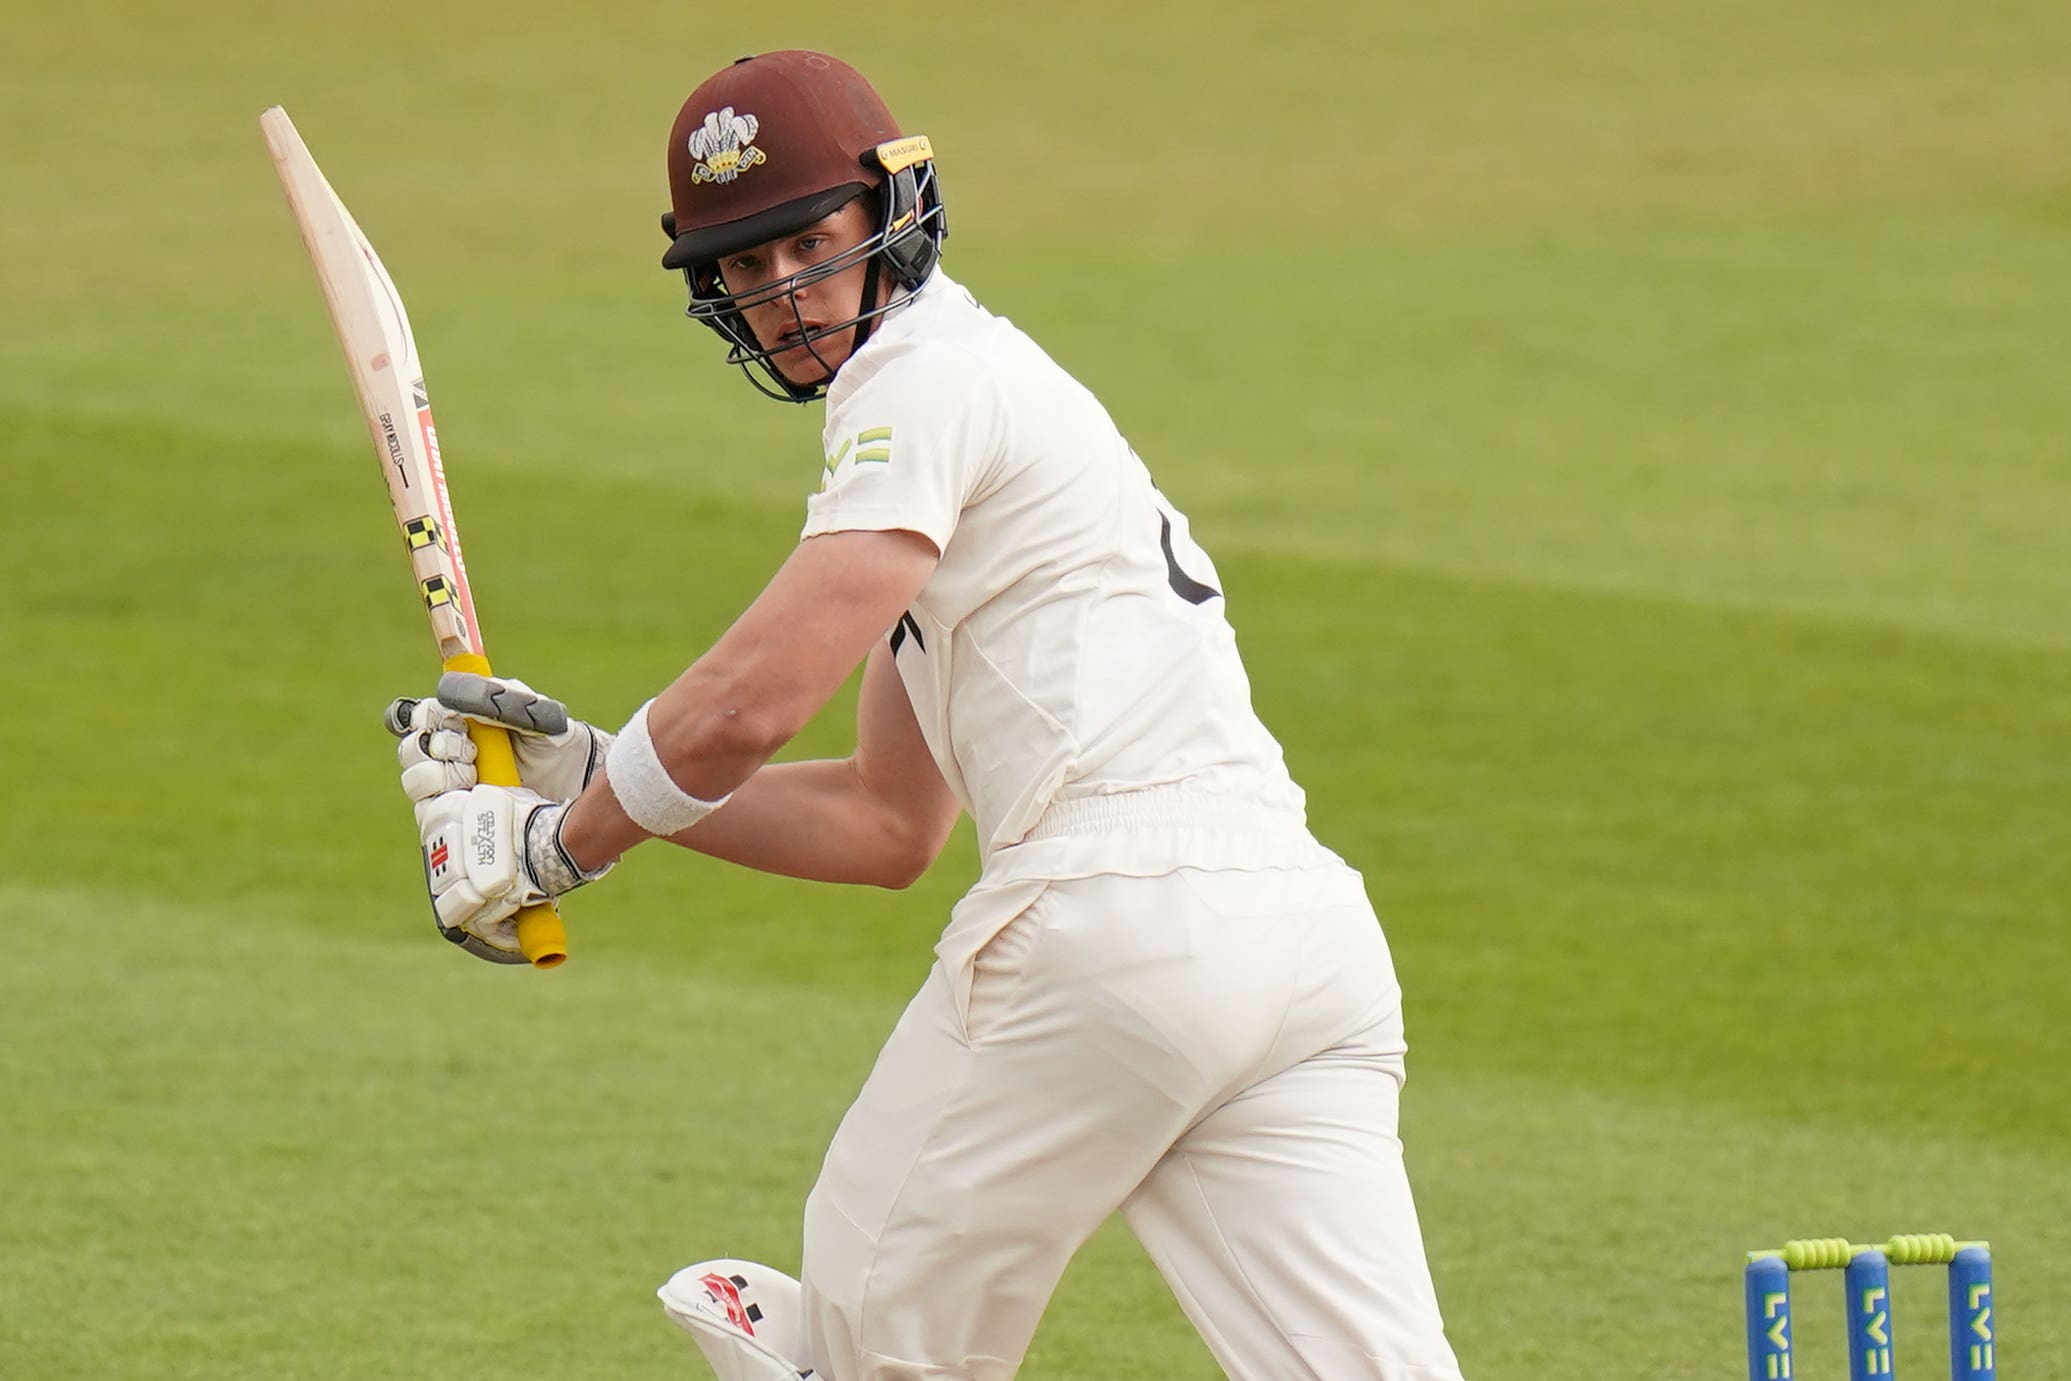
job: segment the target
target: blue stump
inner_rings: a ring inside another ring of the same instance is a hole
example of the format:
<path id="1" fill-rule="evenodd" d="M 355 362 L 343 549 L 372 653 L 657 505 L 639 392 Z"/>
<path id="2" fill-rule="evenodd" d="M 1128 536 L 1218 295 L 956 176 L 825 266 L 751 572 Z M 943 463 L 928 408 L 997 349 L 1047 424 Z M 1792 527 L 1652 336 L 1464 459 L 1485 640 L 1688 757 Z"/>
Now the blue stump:
<path id="1" fill-rule="evenodd" d="M 1854 1254 L 1845 1270 L 1850 1381 L 1885 1381 L 1893 1376 L 1890 1277 L 1889 1261 L 1884 1252 L 1869 1248 Z"/>
<path id="2" fill-rule="evenodd" d="M 1781 1257 L 1765 1257 L 1750 1261 L 1745 1270 L 1746 1316 L 1750 1381 L 1790 1381 L 1792 1374 L 1791 1355 L 1789 1270 Z"/>
<path id="3" fill-rule="evenodd" d="M 1976 1245 L 1958 1250 L 1948 1269 L 1952 1381 L 1993 1381 L 1995 1374 L 1993 1341 L 1991 1263 L 1989 1251 Z"/>

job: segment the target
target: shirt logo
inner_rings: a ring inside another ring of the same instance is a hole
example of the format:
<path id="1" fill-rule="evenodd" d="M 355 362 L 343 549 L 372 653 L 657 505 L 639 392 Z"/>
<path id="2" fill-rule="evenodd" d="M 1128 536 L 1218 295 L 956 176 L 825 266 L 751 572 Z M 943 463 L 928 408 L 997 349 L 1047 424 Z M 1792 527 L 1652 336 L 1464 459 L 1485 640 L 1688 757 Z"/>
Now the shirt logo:
<path id="1" fill-rule="evenodd" d="M 845 441 L 836 451 L 825 457 L 825 469 L 829 479 L 842 462 L 853 445 L 853 438 Z"/>
<path id="2" fill-rule="evenodd" d="M 767 161 L 765 153 L 753 144 L 760 123 L 753 114 L 736 115 L 731 105 L 705 115 L 702 125 L 691 133 L 687 142 L 688 150 L 696 160 L 692 174 L 694 183 L 728 184 L 749 169 Z"/>
<path id="3" fill-rule="evenodd" d="M 889 465 L 891 458 L 892 427 L 865 429 L 853 437 L 844 440 L 839 448 L 824 458 L 825 472 L 822 488 L 826 488 L 832 481 L 834 475 L 854 447 L 855 453 L 853 458 L 855 465 L 874 464 Z"/>
<path id="4" fill-rule="evenodd" d="M 891 458 L 892 427 L 885 427 L 862 431 L 856 439 L 859 447 L 855 458 L 857 464 L 876 463 L 889 463 Z"/>

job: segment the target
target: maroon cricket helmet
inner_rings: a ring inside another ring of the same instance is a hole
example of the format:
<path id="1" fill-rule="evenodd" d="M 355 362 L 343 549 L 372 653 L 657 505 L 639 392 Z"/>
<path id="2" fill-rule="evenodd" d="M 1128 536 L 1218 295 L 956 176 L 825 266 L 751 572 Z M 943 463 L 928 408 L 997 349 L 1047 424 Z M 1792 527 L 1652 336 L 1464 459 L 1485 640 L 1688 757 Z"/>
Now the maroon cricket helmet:
<path id="1" fill-rule="evenodd" d="M 662 267 L 682 271 L 689 290 L 688 317 L 713 329 L 729 346 L 728 356 L 760 391 L 785 401 L 804 402 L 823 396 L 835 369 L 813 346 L 847 331 L 851 356 L 864 345 L 878 320 L 918 292 L 934 272 L 948 228 L 929 138 L 902 135 L 880 97 L 860 74 L 835 58 L 809 51 L 789 50 L 743 58 L 699 85 L 679 111 L 671 131 L 667 165 L 673 208 L 662 220 L 671 242 Z M 721 258 L 803 230 L 865 193 L 875 191 L 876 226 L 862 242 L 776 281 L 732 292 L 720 267 Z M 796 291 L 861 263 L 867 267 L 856 316 L 810 327 L 796 305 Z M 775 349 L 757 338 L 745 312 L 773 301 L 788 301 L 796 329 L 784 332 Z M 774 354 L 802 350 L 819 365 L 823 378 L 789 379 L 777 366 Z"/>
<path id="2" fill-rule="evenodd" d="M 812 51 L 787 50 L 742 58 L 700 84 L 682 106 L 671 130 L 667 166 L 673 209 L 673 242 L 663 259 L 664 268 L 684 269 L 804 228 L 883 181 L 883 172 L 870 156 L 878 145 L 899 138 L 900 129 L 880 97 L 860 74 L 838 59 Z"/>

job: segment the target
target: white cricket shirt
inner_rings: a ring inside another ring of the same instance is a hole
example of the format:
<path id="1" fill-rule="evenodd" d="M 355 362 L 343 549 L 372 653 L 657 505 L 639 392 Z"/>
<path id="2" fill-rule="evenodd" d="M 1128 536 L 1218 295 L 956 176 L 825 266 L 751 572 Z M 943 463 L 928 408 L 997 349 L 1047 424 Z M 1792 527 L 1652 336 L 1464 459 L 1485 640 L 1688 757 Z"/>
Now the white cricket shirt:
<path id="1" fill-rule="evenodd" d="M 1306 838 L 1303 795 L 1287 774 L 1280 746 L 1255 715 L 1215 568 L 1098 401 L 1024 334 L 938 270 L 912 301 L 890 314 L 832 381 L 825 414 L 825 484 L 809 501 L 803 537 L 847 530 L 914 530 L 940 549 L 941 563 L 890 637 L 898 670 L 936 764 L 975 822 L 990 874 L 996 854 L 1048 833 L 1072 833 L 1075 871 L 1131 870 L 1129 830 L 1169 825 L 1199 808 Z M 1175 857 L 1162 866 L 1228 866 L 1216 860 Z M 1099 836 L 1112 837 L 1117 858 L 1104 858 Z"/>

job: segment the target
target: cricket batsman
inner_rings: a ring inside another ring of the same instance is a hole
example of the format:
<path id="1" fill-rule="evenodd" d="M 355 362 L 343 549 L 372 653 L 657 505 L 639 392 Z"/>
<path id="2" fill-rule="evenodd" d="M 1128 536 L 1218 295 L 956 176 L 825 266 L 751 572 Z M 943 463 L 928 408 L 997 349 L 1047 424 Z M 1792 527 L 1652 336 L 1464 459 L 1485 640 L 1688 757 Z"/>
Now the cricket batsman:
<path id="1" fill-rule="evenodd" d="M 904 133 L 862 75 L 825 54 L 787 50 L 741 59 L 696 87 L 669 132 L 665 268 L 684 275 L 690 308 L 758 389 L 788 403 L 824 400 L 823 473 L 795 549 L 733 626 L 614 734 L 578 722 L 521 683 L 449 674 L 434 697 L 390 707 L 440 929 L 477 956 L 516 963 L 515 912 L 601 877 L 628 848 L 657 837 L 754 870 L 901 889 L 931 866 L 961 812 L 974 818 L 982 871 L 948 918 L 933 963 L 836 1133 L 804 1210 L 801 1280 L 750 1262 L 701 1261 L 662 1286 L 662 1301 L 726 1381 L 1012 1378 L 1068 1259 L 1104 1219 L 1120 1210 L 1227 1374 L 1242 1381 L 1458 1381 L 1421 1243 L 1396 1122 L 1405 1055 L 1400 988 L 1361 877 L 1313 837 L 1278 743 L 1255 715 L 1216 569 L 1095 397 L 940 268 L 944 206 L 929 139 Z M 856 750 L 846 760 L 770 762 L 861 665 Z M 477 784 L 464 715 L 513 729 L 524 787 Z"/>

